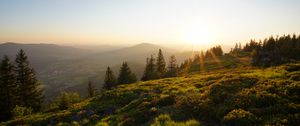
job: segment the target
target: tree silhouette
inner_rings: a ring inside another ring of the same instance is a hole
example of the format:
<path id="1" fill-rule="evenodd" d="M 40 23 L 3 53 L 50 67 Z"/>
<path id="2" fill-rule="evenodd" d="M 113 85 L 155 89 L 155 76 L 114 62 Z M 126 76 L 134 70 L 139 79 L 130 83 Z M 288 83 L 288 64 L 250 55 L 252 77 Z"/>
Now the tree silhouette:
<path id="1" fill-rule="evenodd" d="M 127 63 L 128 62 L 123 62 L 122 66 L 121 66 L 118 78 L 118 83 L 121 84 L 128 84 L 133 83 L 137 81 L 136 75 L 133 73 L 131 71 Z"/>
<path id="2" fill-rule="evenodd" d="M 35 73 L 33 69 L 29 67 L 29 63 L 26 55 L 24 51 L 22 50 L 20 50 L 16 57 L 16 61 L 15 59 L 16 65 L 16 70 L 15 68 L 16 73 L 18 89 L 18 94 L 20 102 L 20 105 L 26 107 L 31 107 L 34 111 L 38 111 L 41 107 L 41 105 L 43 98 L 43 90 L 40 88 L 41 84 L 37 79 Z"/>
<path id="3" fill-rule="evenodd" d="M 17 103 L 16 103 L 18 99 L 17 98 L 17 93 L 16 78 L 13 67 L 14 68 L 13 64 L 7 56 L 4 56 L 0 66 L 0 102 L 0 121 L 4 121 L 7 120 L 12 117 L 12 113 L 11 112 L 13 108 Z"/>
<path id="4" fill-rule="evenodd" d="M 174 77 L 178 76 L 178 67 L 177 63 L 176 58 L 173 54 L 170 58 L 168 67 L 167 76 L 168 77 Z"/>
<path id="5" fill-rule="evenodd" d="M 272 36 L 266 39 L 265 38 L 263 42 L 261 41 L 257 42 L 254 40 L 250 40 L 250 42 L 245 45 L 242 51 L 250 53 L 251 52 L 256 52 L 252 56 L 252 64 L 256 66 L 268 66 L 277 65 L 291 61 L 300 60 L 300 55 L 299 57 L 300 51 L 300 36 L 297 37 L 294 33 L 294 35 L 284 35 L 280 37 L 278 36 L 275 38 Z"/>
<path id="6" fill-rule="evenodd" d="M 95 95 L 96 91 L 95 87 L 93 86 L 91 81 L 89 80 L 87 89 L 88 93 L 88 97 L 93 97 Z"/>
<path id="7" fill-rule="evenodd" d="M 151 57 L 149 58 L 147 58 L 146 63 L 146 65 L 143 76 L 141 79 L 143 81 L 157 79 L 158 77 L 157 71 L 156 67 L 155 60 L 151 54 Z"/>
<path id="8" fill-rule="evenodd" d="M 103 88 L 106 89 L 110 89 L 116 86 L 117 81 L 115 75 L 114 76 L 112 69 L 111 71 L 110 67 L 107 67 L 106 73 L 105 76 Z"/>
<path id="9" fill-rule="evenodd" d="M 166 72 L 166 62 L 165 62 L 163 54 L 161 49 L 159 49 L 159 51 L 156 64 L 157 68 L 157 74 L 158 78 L 163 78 L 165 76 Z"/>

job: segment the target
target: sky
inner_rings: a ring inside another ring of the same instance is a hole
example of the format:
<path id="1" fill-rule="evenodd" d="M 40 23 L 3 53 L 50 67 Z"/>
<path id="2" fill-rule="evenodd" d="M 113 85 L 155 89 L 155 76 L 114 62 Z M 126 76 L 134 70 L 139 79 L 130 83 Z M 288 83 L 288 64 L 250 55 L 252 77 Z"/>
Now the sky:
<path id="1" fill-rule="evenodd" d="M 237 42 L 245 43 L 251 39 L 262 39 L 266 37 L 287 34 L 300 34 L 300 0 L 0 0 L 0 42 L 40 43 L 69 44 L 82 44 L 131 45 L 145 42 L 164 45 L 177 45 L 179 46 L 188 44 L 199 45 L 214 45 L 218 44 L 225 45 L 233 45 Z"/>

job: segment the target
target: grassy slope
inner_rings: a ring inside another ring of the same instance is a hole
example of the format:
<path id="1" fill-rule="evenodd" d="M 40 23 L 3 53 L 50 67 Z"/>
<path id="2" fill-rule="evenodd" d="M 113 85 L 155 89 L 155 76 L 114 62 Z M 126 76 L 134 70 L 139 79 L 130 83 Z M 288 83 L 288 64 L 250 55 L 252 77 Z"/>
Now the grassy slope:
<path id="1" fill-rule="evenodd" d="M 43 113 L 27 116 L 3 123 L 1 125 L 17 125 L 15 124 L 43 125 L 47 124 L 58 125 L 72 124 L 77 125 L 140 125 L 160 124 L 163 123 L 167 125 L 263 125 L 300 125 L 300 63 L 262 69 L 247 67 L 220 70 L 198 74 L 175 78 L 168 78 L 157 80 L 142 82 L 126 85 L 122 85 L 115 89 L 103 93 L 94 98 L 85 100 L 78 104 L 74 104 L 72 108 L 62 111 Z"/>

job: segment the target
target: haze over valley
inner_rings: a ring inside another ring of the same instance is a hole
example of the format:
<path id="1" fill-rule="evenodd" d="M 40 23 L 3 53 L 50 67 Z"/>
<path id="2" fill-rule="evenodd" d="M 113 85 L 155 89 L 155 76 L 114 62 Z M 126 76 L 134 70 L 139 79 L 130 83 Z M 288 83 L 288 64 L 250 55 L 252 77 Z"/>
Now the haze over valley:
<path id="1" fill-rule="evenodd" d="M 162 0 L 108 0 L 1 0 L 0 7 L 0 126 L 7 126 L 182 126 L 300 126 L 300 0 L 294 0 Z"/>

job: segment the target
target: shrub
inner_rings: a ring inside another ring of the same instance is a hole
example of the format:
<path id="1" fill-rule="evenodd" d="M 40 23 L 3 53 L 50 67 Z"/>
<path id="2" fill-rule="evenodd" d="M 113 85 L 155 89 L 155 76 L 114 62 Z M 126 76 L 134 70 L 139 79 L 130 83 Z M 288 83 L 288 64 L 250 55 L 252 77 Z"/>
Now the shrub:
<path id="1" fill-rule="evenodd" d="M 212 110 L 212 103 L 210 99 L 206 98 L 205 97 L 205 96 L 199 93 L 195 92 L 188 92 L 190 93 L 183 94 L 179 96 L 176 97 L 176 102 L 175 107 L 176 109 L 181 111 L 181 112 L 180 116 L 184 116 L 189 118 L 192 117 L 204 119 L 202 118 L 208 118 L 212 116 L 213 115 Z"/>
<path id="2" fill-rule="evenodd" d="M 287 76 L 291 79 L 289 80 L 300 81 L 300 71 L 296 71 L 294 72 L 288 73 L 288 75 Z"/>
<path id="3" fill-rule="evenodd" d="M 232 77 L 228 76 L 230 77 L 225 77 L 223 78 L 218 82 L 211 85 L 209 91 L 210 98 L 211 98 L 213 102 L 217 104 L 224 103 L 226 100 L 231 98 L 238 93 L 241 89 L 250 88 L 256 84 L 257 80 L 256 78 L 241 77 L 239 76 Z"/>
<path id="4" fill-rule="evenodd" d="M 248 111 L 246 111 L 242 109 L 235 109 L 231 111 L 223 117 L 224 123 L 231 126 L 242 126 L 255 125 L 255 124 L 257 121 L 257 117 L 255 115 Z"/>
<path id="5" fill-rule="evenodd" d="M 290 72 L 295 71 L 299 71 L 300 69 L 300 64 L 289 64 L 285 66 L 285 69 Z"/>
<path id="6" fill-rule="evenodd" d="M 69 108 L 69 106 L 70 108 L 72 104 L 77 103 L 81 101 L 80 95 L 78 93 L 66 92 L 61 92 L 60 96 L 57 97 L 55 101 L 55 104 L 59 109 L 64 110 Z"/>
<path id="7" fill-rule="evenodd" d="M 109 126 L 109 124 L 105 122 L 99 122 L 99 123 L 95 125 L 97 126 Z"/>
<path id="8" fill-rule="evenodd" d="M 157 105 L 162 106 L 164 106 L 173 105 L 175 101 L 174 96 L 166 95 L 161 95 L 157 102 Z"/>
<path id="9" fill-rule="evenodd" d="M 14 118 L 17 118 L 23 116 L 32 114 L 33 109 L 29 107 L 30 108 L 20 106 L 16 105 L 18 106 L 14 106 L 16 107 L 12 110 L 12 114 Z"/>
<path id="10" fill-rule="evenodd" d="M 161 114 L 163 115 L 160 115 L 154 119 L 154 122 L 150 125 L 153 126 L 200 126 L 200 123 L 198 121 L 194 120 L 190 120 L 183 122 L 176 122 L 171 119 L 169 115 L 165 114 Z"/>

